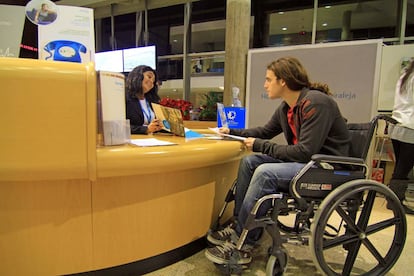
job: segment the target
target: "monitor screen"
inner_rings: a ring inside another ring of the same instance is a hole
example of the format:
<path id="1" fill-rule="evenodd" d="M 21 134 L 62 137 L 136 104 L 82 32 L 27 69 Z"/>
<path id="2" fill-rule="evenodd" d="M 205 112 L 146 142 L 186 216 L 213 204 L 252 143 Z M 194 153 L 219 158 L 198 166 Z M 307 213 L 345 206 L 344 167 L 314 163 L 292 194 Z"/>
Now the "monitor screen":
<path id="1" fill-rule="evenodd" d="M 123 54 L 122 50 L 114 50 L 116 51 L 111 51 L 95 53 L 95 71 L 99 71 L 122 72 L 123 72 Z"/>
<path id="2" fill-rule="evenodd" d="M 156 67 L 156 47 L 154 46 L 147 46 L 143 47 L 133 48 L 123 50 L 124 60 L 124 72 L 129 72 L 137 66 L 142 65 L 146 65 L 152 67 L 155 71 Z"/>

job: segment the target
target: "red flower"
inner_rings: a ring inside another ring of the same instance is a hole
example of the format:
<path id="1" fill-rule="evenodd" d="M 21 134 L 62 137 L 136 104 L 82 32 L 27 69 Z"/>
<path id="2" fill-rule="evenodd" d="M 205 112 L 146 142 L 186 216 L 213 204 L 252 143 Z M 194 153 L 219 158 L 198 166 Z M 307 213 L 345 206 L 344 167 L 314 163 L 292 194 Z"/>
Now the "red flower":
<path id="1" fill-rule="evenodd" d="M 180 110 L 184 118 L 185 119 L 189 119 L 190 113 L 191 108 L 192 110 L 192 103 L 188 101 L 181 99 L 175 99 L 167 98 L 163 98 L 162 100 L 161 98 L 160 104 L 167 107 L 175 108 Z"/>

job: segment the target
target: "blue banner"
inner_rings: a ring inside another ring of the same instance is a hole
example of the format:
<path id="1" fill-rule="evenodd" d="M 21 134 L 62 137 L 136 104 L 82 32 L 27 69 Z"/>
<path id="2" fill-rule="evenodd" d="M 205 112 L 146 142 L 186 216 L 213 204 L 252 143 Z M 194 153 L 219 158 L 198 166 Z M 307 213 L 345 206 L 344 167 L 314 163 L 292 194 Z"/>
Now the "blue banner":
<path id="1" fill-rule="evenodd" d="M 223 125 L 226 126 L 222 123 L 222 119 L 225 119 L 225 122 L 227 122 L 227 127 L 231 129 L 241 129 L 245 128 L 245 118 L 246 114 L 245 109 L 244 107 L 224 107 L 224 111 L 221 115 L 223 117 L 220 117 L 220 110 L 217 113 L 217 123 L 218 127 L 222 127 Z"/>

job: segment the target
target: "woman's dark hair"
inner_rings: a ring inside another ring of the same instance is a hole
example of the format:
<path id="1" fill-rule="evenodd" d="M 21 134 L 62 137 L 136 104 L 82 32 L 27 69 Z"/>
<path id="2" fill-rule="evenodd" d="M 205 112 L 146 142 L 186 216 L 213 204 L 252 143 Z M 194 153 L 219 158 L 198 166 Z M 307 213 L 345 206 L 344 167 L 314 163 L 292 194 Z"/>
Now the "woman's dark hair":
<path id="1" fill-rule="evenodd" d="M 409 77 L 414 71 L 414 59 L 411 59 L 410 63 L 405 69 L 403 74 L 404 74 L 401 80 L 400 88 L 400 92 L 401 94 L 404 90 L 405 92 L 405 86 L 407 81 Z"/>
<path id="2" fill-rule="evenodd" d="M 145 95 L 146 98 L 152 102 L 159 102 L 160 98 L 158 94 L 158 77 L 156 71 L 149 66 L 141 65 L 136 67 L 127 75 L 125 87 L 127 97 L 132 98 L 137 98 L 141 96 Z M 148 92 L 144 94 L 142 87 L 142 82 L 144 78 L 144 73 L 148 71 L 153 72 L 155 77 L 154 82 L 154 87 Z"/>
<path id="3" fill-rule="evenodd" d="M 271 63 L 267 66 L 267 69 L 273 71 L 276 77 L 285 81 L 288 88 L 297 91 L 306 88 L 317 90 L 329 95 L 333 95 L 332 94 L 329 89 L 328 85 L 320 83 L 311 83 L 308 76 L 307 72 L 299 60 L 293 57 L 282 57 Z"/>

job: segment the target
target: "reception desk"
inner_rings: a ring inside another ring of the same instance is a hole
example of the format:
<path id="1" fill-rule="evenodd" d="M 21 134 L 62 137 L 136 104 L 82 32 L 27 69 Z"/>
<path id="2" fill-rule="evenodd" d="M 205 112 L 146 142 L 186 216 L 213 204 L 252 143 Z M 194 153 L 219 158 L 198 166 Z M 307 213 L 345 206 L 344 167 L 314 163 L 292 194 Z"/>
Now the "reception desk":
<path id="1" fill-rule="evenodd" d="M 243 152 L 240 142 L 228 141 L 218 141 L 199 139 L 187 141 L 180 137 L 153 137 L 178 143 L 178 145 L 140 148 L 135 146 L 107 147 L 97 149 L 97 181 L 92 183 L 92 198 L 94 237 L 94 249 L 97 267 L 127 263 L 157 255 L 190 243 L 204 236 L 215 219 L 224 201 L 224 197 L 236 176 L 239 160 Z M 121 249 L 123 254 L 112 254 Z"/>
<path id="2" fill-rule="evenodd" d="M 203 238 L 218 214 L 227 191 L 236 177 L 239 160 L 245 153 L 241 142 L 202 139 L 188 140 L 182 137 L 155 135 L 151 137 L 174 142 L 172 146 L 140 147 L 128 144 L 108 147 L 97 147 L 96 118 L 96 76 L 92 65 L 73 64 L 9 58 L 0 58 L 0 79 L 3 85 L 0 102 L 0 123 L 3 128 L 0 140 L 0 244 L 0 275 L 57 275 L 106 270 L 133 263 L 139 266 L 141 262 L 177 250 Z M 133 139 L 149 138 L 150 136 L 132 136 Z"/>

